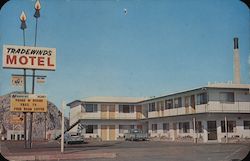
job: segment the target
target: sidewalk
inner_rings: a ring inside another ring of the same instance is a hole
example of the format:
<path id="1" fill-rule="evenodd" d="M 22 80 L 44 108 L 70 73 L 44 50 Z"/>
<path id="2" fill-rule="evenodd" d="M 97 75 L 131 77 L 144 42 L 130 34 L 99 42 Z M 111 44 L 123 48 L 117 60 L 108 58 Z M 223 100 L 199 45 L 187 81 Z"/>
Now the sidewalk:
<path id="1" fill-rule="evenodd" d="M 106 152 L 102 152 L 98 151 L 95 149 L 86 149 L 85 147 L 72 149 L 65 147 L 64 152 L 65 153 L 60 153 L 60 146 L 58 143 L 54 142 L 50 143 L 51 142 L 37 142 L 33 143 L 33 145 L 32 149 L 24 149 L 23 146 L 23 142 L 15 142 L 3 141 L 5 142 L 1 142 L 1 152 L 4 157 L 9 160 L 15 161 L 19 161 L 50 160 L 77 160 L 81 159 L 98 158 L 116 158 L 116 153 Z"/>

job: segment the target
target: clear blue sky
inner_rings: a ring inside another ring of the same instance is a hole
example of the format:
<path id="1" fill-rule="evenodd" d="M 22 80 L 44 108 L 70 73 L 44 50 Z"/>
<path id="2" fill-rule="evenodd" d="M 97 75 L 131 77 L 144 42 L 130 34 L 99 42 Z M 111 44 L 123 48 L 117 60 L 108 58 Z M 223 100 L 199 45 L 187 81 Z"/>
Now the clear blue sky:
<path id="1" fill-rule="evenodd" d="M 38 29 L 37 46 L 57 48 L 57 71 L 37 71 L 37 74 L 47 75 L 46 83 L 37 85 L 34 92 L 48 95 L 49 100 L 60 106 L 63 99 L 68 103 L 74 100 L 90 96 L 128 96 L 133 97 L 156 96 L 173 92 L 197 87 L 205 85 L 209 82 L 226 82 L 233 79 L 233 37 L 239 37 L 242 83 L 250 83 L 249 63 L 250 43 L 250 12 L 246 5 L 237 0 L 110 0 L 40 0 L 42 6 L 41 11 L 41 16 L 38 21 Z M 23 41 L 19 18 L 21 11 L 25 11 L 27 17 L 26 44 L 30 46 L 34 45 L 35 22 L 34 13 L 34 0 L 11 0 L 4 5 L 0 12 L 0 48 L 2 53 L 3 44 L 23 45 Z M 11 74 L 22 74 L 23 70 L 1 69 L 0 74 L 0 95 L 13 91 L 19 91 L 23 89 L 10 87 Z M 32 91 L 30 79 L 28 91 Z M 127 15 L 124 14 L 124 8 L 127 8 Z"/>

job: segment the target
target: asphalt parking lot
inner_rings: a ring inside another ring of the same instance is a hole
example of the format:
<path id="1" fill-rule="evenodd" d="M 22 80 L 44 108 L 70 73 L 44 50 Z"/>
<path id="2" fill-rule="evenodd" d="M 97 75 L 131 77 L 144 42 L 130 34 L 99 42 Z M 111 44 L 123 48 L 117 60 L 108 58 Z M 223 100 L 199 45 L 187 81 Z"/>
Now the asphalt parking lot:
<path id="1" fill-rule="evenodd" d="M 216 143 L 206 144 L 181 143 L 157 141 L 149 141 L 127 142 L 121 141 L 123 142 L 92 142 L 84 144 L 65 145 L 65 153 L 73 156 L 74 153 L 95 154 L 102 153 L 109 154 L 114 153 L 116 157 L 110 158 L 100 157 L 84 158 L 68 159 L 64 158 L 59 160 L 73 160 L 96 161 L 159 161 L 238 161 L 243 159 L 249 152 L 250 148 L 250 144 L 220 144 Z M 10 154 L 15 155 L 19 154 L 20 155 L 24 154 L 31 153 L 35 154 L 36 152 L 40 154 L 52 153 L 60 152 L 60 144 L 56 142 L 34 143 L 32 149 L 24 149 L 22 142 L 17 142 L 11 144 L 5 143 L 1 146 L 6 146 Z"/>
<path id="2" fill-rule="evenodd" d="M 116 153 L 117 157 L 112 160 L 121 161 L 233 161 L 242 160 L 248 153 L 250 149 L 250 145 L 244 144 L 195 144 L 189 143 L 153 142 L 117 142 L 115 143 L 109 143 L 102 145 L 103 147 L 94 146 L 86 148 L 89 150 L 93 150 L 98 149 L 104 152 L 109 152 L 111 151 Z M 88 159 L 88 161 L 93 161 L 91 160 L 100 161 L 107 161 L 111 159 Z M 77 145 L 73 145 L 69 147 L 74 149 Z"/>

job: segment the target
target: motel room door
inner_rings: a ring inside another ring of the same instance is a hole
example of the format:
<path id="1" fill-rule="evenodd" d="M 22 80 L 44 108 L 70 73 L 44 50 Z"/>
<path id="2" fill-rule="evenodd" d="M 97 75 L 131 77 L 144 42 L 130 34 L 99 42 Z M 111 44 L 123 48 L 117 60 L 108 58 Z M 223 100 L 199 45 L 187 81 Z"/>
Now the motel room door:
<path id="1" fill-rule="evenodd" d="M 102 140 L 108 140 L 108 126 L 106 125 L 101 125 L 101 136 Z"/>
<path id="2" fill-rule="evenodd" d="M 195 113 L 196 109 L 195 111 L 195 95 L 191 95 L 191 101 L 190 99 L 191 103 L 191 112 L 194 113 Z"/>
<path id="3" fill-rule="evenodd" d="M 115 125 L 109 125 L 109 140 L 115 140 Z"/>
<path id="4" fill-rule="evenodd" d="M 142 117 L 142 106 L 136 106 L 136 119 L 141 119 Z"/>
<path id="5" fill-rule="evenodd" d="M 217 140 L 217 130 L 216 121 L 207 121 L 207 126 L 208 136 L 208 140 Z"/>
<path id="6" fill-rule="evenodd" d="M 115 125 L 101 125 L 101 137 L 103 141 L 108 140 L 115 140 L 115 135 L 116 137 L 115 132 Z"/>
<path id="7" fill-rule="evenodd" d="M 175 141 L 177 137 L 177 123 L 175 122 L 173 124 L 173 128 L 174 134 L 173 137 Z"/>
<path id="8" fill-rule="evenodd" d="M 109 105 L 109 119 L 115 119 L 115 105 Z"/>
<path id="9" fill-rule="evenodd" d="M 107 116 L 108 112 L 108 109 L 107 105 L 101 105 L 101 119 L 107 119 L 108 118 L 108 114 Z"/>

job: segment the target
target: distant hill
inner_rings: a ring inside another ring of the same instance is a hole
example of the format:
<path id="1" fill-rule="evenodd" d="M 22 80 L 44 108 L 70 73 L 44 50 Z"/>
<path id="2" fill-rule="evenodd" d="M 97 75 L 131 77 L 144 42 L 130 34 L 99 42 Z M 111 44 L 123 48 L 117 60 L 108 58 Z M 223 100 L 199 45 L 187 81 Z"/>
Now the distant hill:
<path id="1" fill-rule="evenodd" d="M 61 113 L 58 109 L 52 102 L 48 101 L 48 111 L 45 113 L 33 113 L 33 129 L 32 136 L 34 140 L 37 140 L 44 139 L 45 133 L 45 114 L 46 116 L 46 132 L 51 131 L 57 131 L 61 129 Z M 23 123 L 19 124 L 13 124 L 13 122 L 11 122 L 11 118 L 16 117 L 23 117 L 23 113 L 15 112 L 10 112 L 10 98 L 11 94 L 16 93 L 22 93 L 20 92 L 15 92 L 0 96 L 0 125 L 1 132 L 3 136 L 7 137 L 7 131 L 10 130 L 22 130 L 23 132 Z M 69 124 L 69 120 L 65 117 L 65 128 L 67 128 Z M 28 112 L 27 117 L 27 126 L 29 129 L 29 122 L 30 116 Z"/>

